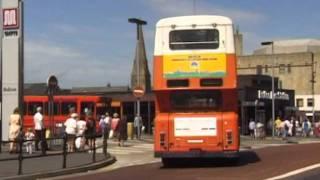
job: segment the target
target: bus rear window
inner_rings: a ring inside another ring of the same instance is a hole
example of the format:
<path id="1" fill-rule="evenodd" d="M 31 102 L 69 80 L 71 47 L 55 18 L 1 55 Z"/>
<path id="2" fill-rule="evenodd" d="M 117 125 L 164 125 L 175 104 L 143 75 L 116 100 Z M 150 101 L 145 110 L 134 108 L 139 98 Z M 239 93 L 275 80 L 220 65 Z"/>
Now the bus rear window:
<path id="1" fill-rule="evenodd" d="M 185 50 L 192 49 L 217 49 L 219 46 L 219 31 L 216 29 L 197 29 L 195 30 L 175 30 L 170 32 L 169 35 L 169 45 L 170 49 L 175 50 L 182 50 L 187 49 Z"/>
<path id="2" fill-rule="evenodd" d="M 170 94 L 170 99 L 171 109 L 174 111 L 205 111 L 216 110 L 221 106 L 222 100 L 222 96 L 220 91 L 209 90 L 205 91 L 201 90 L 202 91 L 173 91 L 171 95 Z"/>

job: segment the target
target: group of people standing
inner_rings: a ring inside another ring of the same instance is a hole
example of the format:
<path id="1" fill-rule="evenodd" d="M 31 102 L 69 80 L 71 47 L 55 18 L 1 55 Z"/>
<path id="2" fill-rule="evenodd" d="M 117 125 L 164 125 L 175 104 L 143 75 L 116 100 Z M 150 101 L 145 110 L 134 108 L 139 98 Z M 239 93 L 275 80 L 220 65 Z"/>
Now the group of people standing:
<path id="1" fill-rule="evenodd" d="M 39 142 L 41 142 L 41 149 L 44 154 L 48 147 L 45 136 L 46 130 L 44 126 L 43 117 L 42 112 L 41 114 L 42 109 L 41 107 L 37 107 L 33 118 L 34 120 L 34 134 L 32 128 L 28 128 L 26 133 L 23 134 L 22 129 L 22 120 L 21 118 L 19 109 L 17 108 L 14 109 L 13 114 L 10 115 L 9 126 L 9 138 L 10 144 L 9 151 L 10 153 L 14 153 L 18 151 L 18 147 L 16 142 L 19 138 L 23 138 L 27 141 L 25 143 L 27 152 L 32 155 L 32 150 L 33 140 L 35 140 L 35 150 L 39 152 Z"/>
<path id="2" fill-rule="evenodd" d="M 310 136 L 310 135 L 312 131 L 312 125 L 309 119 L 305 118 L 303 121 L 299 121 L 299 120 L 294 118 L 294 117 L 289 118 L 285 118 L 283 121 L 280 117 L 277 117 L 274 124 L 276 133 L 277 136 L 285 138 L 289 136 L 301 136 L 306 137 Z"/>
<path id="3" fill-rule="evenodd" d="M 127 122 L 127 116 L 123 115 L 123 117 L 119 119 L 119 115 L 116 113 L 113 114 L 113 117 L 109 116 L 109 115 L 108 111 L 105 115 L 101 115 L 100 122 L 99 120 L 99 125 L 101 129 L 102 134 L 108 138 L 118 139 L 118 145 L 120 146 L 124 146 L 124 141 L 126 141 L 128 137 Z M 143 130 L 143 124 L 141 116 L 137 115 L 136 115 L 134 119 L 133 124 L 134 129 L 133 129 L 136 139 L 141 139 L 141 135 Z"/>
<path id="4" fill-rule="evenodd" d="M 265 136 L 264 124 L 259 121 L 256 123 L 252 118 L 249 123 L 249 132 L 251 137 L 256 138 L 264 138 Z"/>
<path id="5" fill-rule="evenodd" d="M 281 137 L 284 139 L 288 137 L 289 136 L 298 136 L 309 137 L 312 133 L 317 131 L 314 131 L 313 132 L 312 124 L 309 119 L 305 118 L 304 120 L 300 121 L 294 117 L 292 116 L 293 117 L 288 117 L 283 120 L 279 117 L 277 117 L 275 121 L 270 120 L 270 126 L 268 123 L 268 129 L 270 129 L 272 134 L 272 129 L 274 128 L 276 136 Z M 266 128 L 263 126 L 265 125 L 260 122 L 255 122 L 255 121 L 251 119 L 249 123 L 249 127 L 250 135 L 254 138 L 260 137 L 264 135 L 264 133 L 263 133 Z M 319 134 L 320 137 L 320 121 L 319 123 L 315 123 L 314 130 L 318 128 Z"/>
<path id="6" fill-rule="evenodd" d="M 114 113 L 112 117 L 110 116 L 108 112 L 104 114 L 106 115 L 102 115 L 100 119 L 99 124 L 102 133 L 104 138 L 118 139 L 118 146 L 124 146 L 124 141 L 126 141 L 128 136 L 127 133 L 127 118 L 125 115 L 121 118 L 120 118 L 118 113 Z"/>
<path id="7" fill-rule="evenodd" d="M 15 109 L 13 113 L 10 117 L 9 126 L 9 140 L 11 141 L 9 151 L 13 153 L 18 151 L 17 141 L 19 137 L 24 138 L 27 152 L 32 154 L 32 147 L 34 143 L 35 147 L 35 151 L 40 151 L 39 144 L 41 148 L 42 153 L 46 153 L 46 150 L 48 150 L 48 145 L 46 139 L 46 130 L 44 122 L 44 118 L 41 107 L 37 107 L 36 112 L 33 117 L 34 125 L 34 129 L 29 127 L 23 135 L 22 126 L 22 119 L 18 108 Z M 67 152 L 73 152 L 77 149 L 84 150 L 86 143 L 91 150 L 94 145 L 94 138 L 96 135 L 96 125 L 95 121 L 92 116 L 86 113 L 84 120 L 81 119 L 78 114 L 74 111 L 70 110 L 70 113 L 64 124 L 64 129 L 67 136 Z M 120 118 L 118 113 L 114 113 L 111 117 L 108 112 L 101 116 L 99 123 L 99 126 L 104 139 L 110 138 L 118 141 L 118 146 L 123 146 L 128 137 L 127 130 L 127 117 L 124 115 Z M 134 119 L 133 125 L 135 134 L 137 139 L 140 139 L 143 125 L 141 117 L 137 115 Z"/>
<path id="8" fill-rule="evenodd" d="M 66 120 L 64 124 L 65 128 L 65 132 L 67 135 L 67 151 L 70 152 L 74 152 L 76 148 L 82 151 L 87 143 L 90 149 L 92 149 L 94 145 L 95 129 L 95 122 L 92 117 L 93 116 L 87 115 L 85 115 L 85 119 L 80 119 L 78 114 L 73 112 L 74 113 L 71 113 L 69 118 Z"/>

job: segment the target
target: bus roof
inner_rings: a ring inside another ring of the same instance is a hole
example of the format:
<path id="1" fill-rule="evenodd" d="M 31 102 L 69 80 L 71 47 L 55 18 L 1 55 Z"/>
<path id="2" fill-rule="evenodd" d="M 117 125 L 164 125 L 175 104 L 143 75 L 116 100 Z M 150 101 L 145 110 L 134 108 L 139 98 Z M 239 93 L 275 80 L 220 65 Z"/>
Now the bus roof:
<path id="1" fill-rule="evenodd" d="M 229 18 L 224 16 L 208 15 L 193 15 L 191 16 L 185 16 L 171 17 L 162 19 L 157 22 L 156 27 L 165 27 L 169 26 L 174 25 L 180 26 L 191 25 L 190 23 L 195 24 L 203 24 L 201 25 L 210 24 L 223 24 L 230 25 L 232 24 L 232 20 Z"/>

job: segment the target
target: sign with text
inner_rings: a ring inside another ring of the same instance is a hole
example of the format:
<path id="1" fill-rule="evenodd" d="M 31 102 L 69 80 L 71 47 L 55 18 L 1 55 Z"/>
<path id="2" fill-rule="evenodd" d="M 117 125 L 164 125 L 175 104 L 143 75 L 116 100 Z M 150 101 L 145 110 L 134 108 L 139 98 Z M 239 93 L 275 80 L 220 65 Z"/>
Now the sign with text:
<path id="1" fill-rule="evenodd" d="M 261 99 L 272 99 L 272 91 L 260 90 L 258 90 L 258 98 Z M 274 98 L 276 99 L 283 100 L 289 100 L 289 95 L 285 92 L 280 91 L 276 91 L 274 94 Z"/>
<path id="2" fill-rule="evenodd" d="M 3 29 L 18 29 L 19 27 L 19 26 L 18 9 L 16 8 L 12 8 L 8 9 L 3 9 Z"/>
<path id="3" fill-rule="evenodd" d="M 1 132 L 1 140 L 8 140 L 10 116 L 15 108 L 19 107 L 20 110 L 23 110 L 23 68 L 23 38 L 22 23 L 23 18 L 20 18 L 23 6 L 23 2 L 19 0 L 1 0 L 2 10 L 3 32 L 2 37 L 2 54 L 1 52 L 2 60 L 1 72 L 2 74 L 2 97 Z"/>

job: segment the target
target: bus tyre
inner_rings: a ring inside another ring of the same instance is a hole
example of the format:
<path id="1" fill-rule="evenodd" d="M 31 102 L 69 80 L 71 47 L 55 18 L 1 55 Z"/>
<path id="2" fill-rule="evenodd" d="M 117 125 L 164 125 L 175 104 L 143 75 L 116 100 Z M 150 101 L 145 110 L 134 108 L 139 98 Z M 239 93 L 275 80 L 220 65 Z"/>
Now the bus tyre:
<path id="1" fill-rule="evenodd" d="M 228 158 L 228 163 L 230 163 L 230 165 L 237 165 L 239 162 L 239 157 L 231 157 L 233 158 Z"/>
<path id="2" fill-rule="evenodd" d="M 170 166 L 172 163 L 172 159 L 168 158 L 162 158 L 161 161 L 162 159 L 162 163 L 164 167 L 170 167 Z"/>

